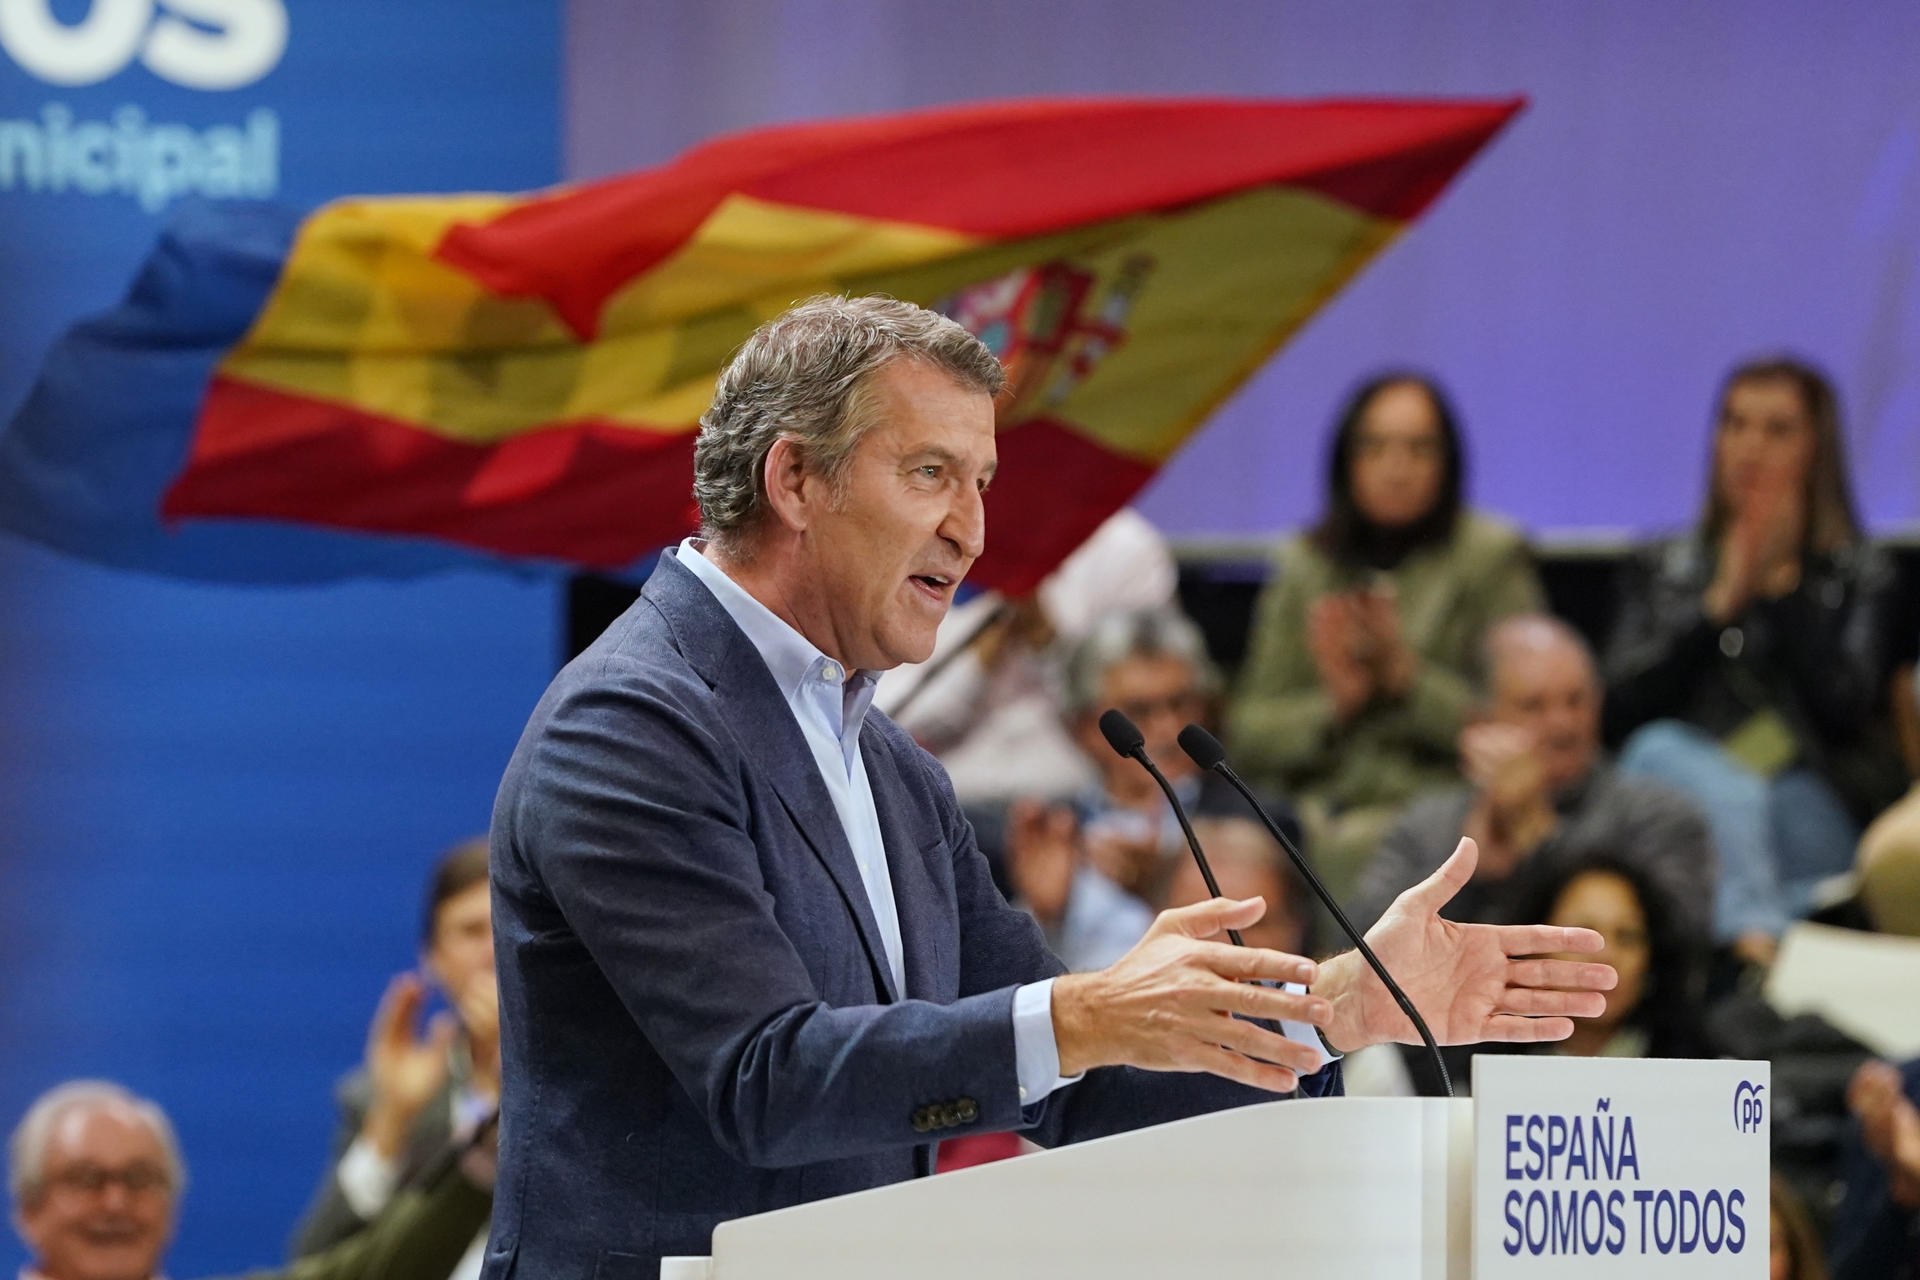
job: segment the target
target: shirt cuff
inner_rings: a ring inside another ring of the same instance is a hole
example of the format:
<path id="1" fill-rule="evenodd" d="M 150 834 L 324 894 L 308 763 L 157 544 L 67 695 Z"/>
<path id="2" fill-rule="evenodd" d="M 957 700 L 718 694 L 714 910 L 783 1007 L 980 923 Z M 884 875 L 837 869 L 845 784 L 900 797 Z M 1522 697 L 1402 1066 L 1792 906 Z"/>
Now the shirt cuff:
<path id="1" fill-rule="evenodd" d="M 1286 1038 L 1313 1049 L 1319 1054 L 1319 1061 L 1312 1071 L 1300 1073 L 1304 1076 L 1315 1074 L 1344 1056 L 1334 1052 L 1313 1024 L 1282 1019 L 1281 1031 Z M 1308 991 L 1304 985 L 1290 982 L 1282 984 L 1284 990 L 1296 994 L 1304 994 Z"/>
<path id="2" fill-rule="evenodd" d="M 369 1221 L 379 1215 L 393 1197 L 398 1179 L 397 1162 L 383 1158 L 366 1138 L 357 1136 L 336 1165 L 335 1176 L 344 1199 L 356 1215 L 364 1221 Z"/>
<path id="3" fill-rule="evenodd" d="M 1019 1104 L 1023 1109 L 1037 1105 L 1058 1088 L 1078 1081 L 1082 1076 L 1061 1077 L 1051 1015 L 1052 979 L 1020 986 L 1014 994 L 1012 1012 Z"/>

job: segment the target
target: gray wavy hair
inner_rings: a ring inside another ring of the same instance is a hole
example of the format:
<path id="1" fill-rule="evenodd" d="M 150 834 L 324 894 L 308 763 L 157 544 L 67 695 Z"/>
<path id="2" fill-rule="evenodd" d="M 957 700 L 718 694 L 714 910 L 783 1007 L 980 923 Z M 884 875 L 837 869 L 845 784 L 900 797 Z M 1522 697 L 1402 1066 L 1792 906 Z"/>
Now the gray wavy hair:
<path id="1" fill-rule="evenodd" d="M 57 1125 L 66 1114 L 78 1108 L 115 1107 L 131 1111 L 152 1129 L 163 1151 L 170 1190 L 176 1197 L 186 1189 L 187 1170 L 173 1126 L 159 1105 L 117 1084 L 102 1080 L 76 1080 L 52 1088 L 35 1100 L 12 1133 L 8 1147 L 8 1186 L 15 1205 L 33 1204 L 46 1190 L 45 1165 L 47 1150 Z"/>
<path id="2" fill-rule="evenodd" d="M 755 330 L 719 377 L 712 403 L 701 419 L 694 455 L 694 494 L 702 516 L 702 535 L 731 557 L 748 558 L 748 537 L 766 508 L 764 463 L 775 442 L 784 439 L 801 447 L 805 462 L 836 487 L 841 484 L 859 438 L 872 426 L 871 379 L 883 366 L 899 358 L 917 359 L 945 372 L 963 387 L 996 396 L 1005 382 L 1005 371 L 989 349 L 950 318 L 893 298 L 821 295 L 806 300 Z"/>
<path id="3" fill-rule="evenodd" d="M 1193 672 L 1196 693 L 1209 698 L 1221 688 L 1220 674 L 1209 653 L 1202 631 L 1177 607 L 1170 604 L 1111 614 L 1101 618 L 1067 658 L 1064 706 L 1068 720 L 1090 715 L 1099 707 L 1106 673 L 1121 662 L 1135 657 L 1172 657 L 1186 662 Z"/>

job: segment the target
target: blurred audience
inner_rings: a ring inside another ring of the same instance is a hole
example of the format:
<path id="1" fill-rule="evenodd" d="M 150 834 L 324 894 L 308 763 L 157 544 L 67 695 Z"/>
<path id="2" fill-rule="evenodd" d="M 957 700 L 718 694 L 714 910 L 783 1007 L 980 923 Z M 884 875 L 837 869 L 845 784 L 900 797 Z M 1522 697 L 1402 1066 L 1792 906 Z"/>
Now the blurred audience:
<path id="1" fill-rule="evenodd" d="M 1618 852 L 1596 854 L 1542 872 L 1516 904 L 1521 918 L 1557 926 L 1590 928 L 1602 934 L 1606 945 L 1596 959 L 1615 968 L 1618 978 L 1600 1017 L 1576 1020 L 1572 1036 L 1544 1049 L 1569 1056 L 1694 1057 L 1705 1052 L 1701 1039 L 1703 967 L 1699 945 L 1686 926 L 1679 902 L 1650 876 L 1643 863 Z"/>
<path id="2" fill-rule="evenodd" d="M 1678 901 L 1650 875 L 1643 862 L 1614 849 L 1529 868 L 1512 900 L 1515 919 L 1596 930 L 1606 945 L 1593 959 L 1614 967 L 1618 978 L 1599 1017 L 1576 1020 L 1571 1037 L 1549 1044 L 1455 1046 L 1441 1050 L 1457 1091 L 1467 1092 L 1475 1053 L 1528 1053 L 1591 1057 L 1695 1058 L 1710 1053 L 1701 1031 L 1704 1014 L 1704 958 Z M 1417 1093 L 1433 1097 L 1441 1091 L 1429 1054 L 1403 1045 L 1402 1058 Z"/>
<path id="3" fill-rule="evenodd" d="M 1719 931 L 1729 942 L 1742 927 L 1738 893 L 1723 892 L 1715 911 L 1716 865 L 1705 822 L 1689 800 L 1659 783 L 1622 776 L 1605 758 L 1600 739 L 1602 691 L 1591 652 L 1580 635 L 1556 617 L 1528 613 L 1501 620 L 1486 635 L 1483 661 L 1487 676 L 1485 715 L 1460 732 L 1460 754 L 1463 783 L 1416 798 L 1382 842 L 1363 874 L 1352 913 L 1361 928 L 1369 927 L 1400 893 L 1436 870 L 1463 835 L 1474 838 L 1480 851 L 1476 873 L 1446 910 L 1451 919 L 1488 923 L 1521 922 L 1514 896 L 1526 889 L 1526 871 L 1541 875 L 1608 851 L 1634 860 L 1661 889 L 1687 932 L 1704 935 L 1719 917 Z"/>
<path id="4" fill-rule="evenodd" d="M 1064 711 L 1072 737 L 1098 780 L 1067 802 L 1022 795 L 1000 815 L 976 812 L 976 832 L 988 859 L 1002 863 L 1012 896 L 1039 919 L 1056 954 L 1072 968 L 1098 968 L 1115 960 L 1143 935 L 1153 916 L 1148 906 L 1175 860 L 1189 856 L 1177 820 L 1151 776 L 1134 761 L 1116 755 L 1099 732 L 1099 715 L 1117 707 L 1141 729 L 1149 752 L 1192 814 L 1247 813 L 1241 797 L 1214 775 L 1201 773 L 1177 745 L 1178 732 L 1189 722 L 1208 722 L 1220 681 L 1198 628 L 1176 608 L 1169 606 L 1106 616 L 1098 621 L 1067 661 Z M 1294 821 L 1283 807 L 1271 806 L 1284 824 Z"/>
<path id="5" fill-rule="evenodd" d="M 1239 930 L 1247 946 L 1266 948 L 1296 955 L 1314 955 L 1317 951 L 1311 895 L 1279 844 L 1256 819 L 1244 817 L 1200 817 L 1193 822 L 1196 837 L 1206 854 L 1222 897 L 1241 900 L 1257 896 L 1266 903 L 1266 912 L 1254 925 Z M 1196 862 L 1188 856 L 1174 865 L 1156 902 L 1159 909 L 1182 907 L 1212 898 Z"/>
<path id="6" fill-rule="evenodd" d="M 1398 373 L 1377 377 L 1359 389 L 1341 414 L 1331 448 L 1326 507 L 1316 526 L 1282 545 L 1256 611 L 1245 669 L 1230 713 L 1231 745 L 1244 773 L 1284 790 L 1300 808 L 1324 881 L 1343 903 L 1400 806 L 1422 790 L 1449 782 L 1454 776 L 1456 740 L 1472 704 L 1480 639 L 1492 621 L 1542 608 L 1542 593 L 1526 546 L 1513 528 L 1463 508 L 1465 458 L 1455 415 L 1438 385 L 1423 377 Z"/>
<path id="7" fill-rule="evenodd" d="M 370 1031 L 364 1065 L 344 1080 L 337 1091 L 342 1118 L 330 1166 L 294 1236 L 294 1256 L 311 1256 L 359 1231 L 389 1205 L 400 1188 L 409 1185 L 458 1128 L 497 1107 L 500 1089 L 498 998 L 493 959 L 487 841 L 479 837 L 444 854 L 432 873 L 421 928 L 421 966 L 428 980 L 409 973 L 395 978 L 382 998 Z M 486 1240 L 483 1228 L 454 1274 L 462 1279 L 479 1275 Z M 421 1028 L 421 1017 L 430 996 L 428 982 L 450 1007 Z"/>
<path id="8" fill-rule="evenodd" d="M 1856 1123 L 1843 1153 L 1840 1171 L 1844 1192 L 1835 1215 L 1829 1252 L 1835 1280 L 1920 1280 L 1920 1058 L 1899 1067 L 1880 1061 L 1867 1062 L 1856 1071 L 1848 1091 L 1848 1105 Z"/>
<path id="9" fill-rule="evenodd" d="M 1770 1184 L 1769 1280 L 1829 1280 L 1813 1221 L 1805 1202 L 1789 1181 L 1776 1173 Z"/>
<path id="10" fill-rule="evenodd" d="M 1624 736 L 1621 769 L 1662 779 L 1690 794 L 1706 812 L 1723 866 L 1748 868 L 1761 878 L 1770 936 L 1811 907 L 1816 884 L 1850 866 L 1862 823 L 1887 803 L 1902 785 L 1888 717 L 1889 670 L 1884 612 L 1892 582 L 1890 563 L 1863 540 L 1848 488 L 1838 401 L 1825 376 L 1796 359 L 1774 359 L 1739 366 L 1721 391 L 1704 511 L 1694 531 L 1650 548 L 1628 574 L 1607 662 L 1608 716 L 1614 736 Z"/>
<path id="11" fill-rule="evenodd" d="M 179 1200 L 187 1184 L 185 1166 L 171 1122 L 157 1105 L 107 1081 L 76 1081 L 56 1087 L 31 1104 L 8 1143 L 9 1185 L 15 1226 L 33 1256 L 22 1280 L 157 1280 L 175 1228 Z M 299 1280 L 437 1280 L 448 1275 L 492 1210 L 491 1117 L 448 1149 L 416 1189 L 397 1199 L 366 1229 L 279 1273 L 251 1272 L 253 1280 L 279 1276 Z"/>
<path id="12" fill-rule="evenodd" d="M 1861 904 L 1876 930 L 1920 938 L 1920 784 L 1916 784 L 1903 799 L 1888 809 L 1870 825 L 1861 840 L 1856 859 Z"/>
<path id="13" fill-rule="evenodd" d="M 1019 796 L 1065 799 L 1094 786 L 1098 775 L 1072 738 L 1064 712 L 1065 659 L 1104 616 L 1170 605 L 1174 598 L 1178 571 L 1162 534 L 1137 513 L 1125 507 L 1112 516 L 1029 596 L 1015 601 L 988 591 L 952 608 L 939 629 L 935 651 L 927 662 L 886 673 L 876 691 L 875 704 L 939 757 L 963 805 L 1004 804 Z"/>

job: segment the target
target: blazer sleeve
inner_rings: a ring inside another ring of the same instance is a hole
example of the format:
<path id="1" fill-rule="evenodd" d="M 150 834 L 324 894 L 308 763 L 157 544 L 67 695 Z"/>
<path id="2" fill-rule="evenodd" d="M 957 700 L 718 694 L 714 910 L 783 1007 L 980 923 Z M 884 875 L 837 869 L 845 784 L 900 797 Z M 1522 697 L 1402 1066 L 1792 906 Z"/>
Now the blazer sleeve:
<path id="1" fill-rule="evenodd" d="M 1318 588 L 1302 543 L 1288 542 L 1275 558 L 1273 570 L 1257 601 L 1244 670 L 1228 711 L 1229 733 L 1237 759 L 1250 774 L 1291 779 L 1325 767 L 1338 725 L 1332 699 L 1321 682 L 1306 640 L 1308 611 Z"/>
<path id="2" fill-rule="evenodd" d="M 364 1230 L 310 1257 L 303 1258 L 281 1271 L 252 1273 L 247 1280 L 447 1280 L 489 1220 L 493 1195 L 470 1181 L 450 1158 L 436 1176 L 421 1185 L 405 1189 Z"/>
<path id="3" fill-rule="evenodd" d="M 289 1258 L 298 1259 L 322 1252 L 363 1230 L 367 1224 L 348 1202 L 341 1189 L 337 1173 L 340 1161 L 357 1135 L 365 1118 L 369 1098 L 364 1075 L 356 1072 L 341 1083 L 339 1090 L 339 1120 L 322 1177 L 304 1214 L 296 1225 L 289 1249 Z"/>
<path id="4" fill-rule="evenodd" d="M 950 1006 L 915 1000 L 840 1008 L 822 999 L 763 882 L 741 755 L 678 695 L 633 679 L 608 678 L 578 687 L 557 701 L 509 806 L 515 855 L 529 865 L 655 1052 L 704 1114 L 716 1143 L 734 1159 L 756 1167 L 786 1167 L 927 1143 L 912 1119 L 929 1102 L 971 1098 L 977 1116 L 955 1132 L 1014 1129 L 1020 1125 L 1009 986 L 965 995 Z M 980 886 L 966 909 L 978 909 Z"/>

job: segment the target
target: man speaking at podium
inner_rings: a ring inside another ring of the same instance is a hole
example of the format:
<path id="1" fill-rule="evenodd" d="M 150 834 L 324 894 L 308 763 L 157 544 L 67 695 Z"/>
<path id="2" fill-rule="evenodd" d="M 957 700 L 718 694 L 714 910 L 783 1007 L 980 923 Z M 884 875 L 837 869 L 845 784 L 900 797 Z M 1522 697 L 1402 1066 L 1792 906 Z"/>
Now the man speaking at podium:
<path id="1" fill-rule="evenodd" d="M 694 455 L 703 535 L 663 554 L 637 602 L 548 688 L 507 769 L 495 808 L 491 854 L 504 1061 L 501 1159 L 486 1277 L 579 1280 L 654 1276 L 661 1255 L 706 1253 L 720 1221 L 928 1174 L 939 1138 L 1016 1128 L 1045 1146 L 1271 1098 L 1274 1091 L 1337 1092 L 1324 1042 L 1340 1052 L 1413 1033 L 1380 984 L 1349 954 L 1325 962 L 1226 945 L 1222 932 L 1257 920 L 1262 902 L 1218 900 L 1164 913 L 1136 949 L 1104 972 L 1064 976 L 1033 922 L 1001 899 L 938 763 L 869 705 L 878 671 L 926 658 L 956 588 L 985 545 L 983 496 L 996 466 L 994 401 L 1004 374 L 989 351 L 952 321 L 898 300 L 815 298 L 761 327 L 722 373 Z M 1369 938 L 1443 1042 L 1558 1039 L 1601 1008 L 1606 966 L 1512 957 L 1599 949 L 1588 930 L 1455 926 L 1435 913 L 1472 872 L 1472 845 L 1400 899 Z M 1249 1020 L 1280 1020 L 1285 1037 Z"/>

